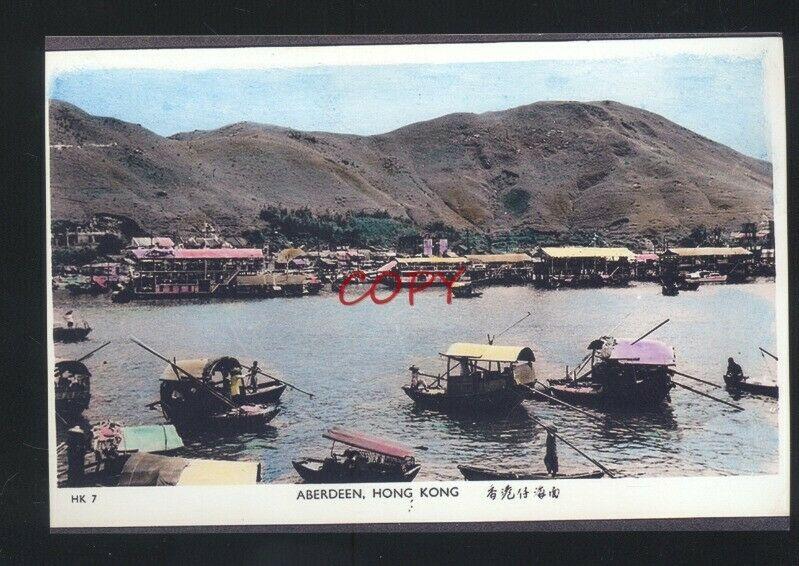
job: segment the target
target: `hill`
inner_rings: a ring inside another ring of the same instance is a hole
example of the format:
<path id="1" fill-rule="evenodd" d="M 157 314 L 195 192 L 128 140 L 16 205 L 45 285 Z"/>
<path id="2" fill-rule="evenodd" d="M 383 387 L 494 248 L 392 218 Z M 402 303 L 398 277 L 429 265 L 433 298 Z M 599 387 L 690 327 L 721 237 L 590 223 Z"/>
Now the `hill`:
<path id="1" fill-rule="evenodd" d="M 543 231 L 593 230 L 612 235 L 684 234 L 697 225 L 728 227 L 773 216 L 771 166 L 701 136 L 658 115 L 615 102 L 540 102 L 508 110 L 478 114 L 455 113 L 371 137 L 297 130 L 245 122 L 209 131 L 195 131 L 164 138 L 138 125 L 111 118 L 93 116 L 68 103 L 52 100 L 49 107 L 52 218 L 83 220 L 97 213 L 123 214 L 151 232 L 183 233 L 209 220 L 229 234 L 264 226 L 257 213 L 265 206 L 308 207 L 316 213 L 383 210 L 422 226 L 437 220 L 454 227 L 488 231 L 523 227 Z"/>

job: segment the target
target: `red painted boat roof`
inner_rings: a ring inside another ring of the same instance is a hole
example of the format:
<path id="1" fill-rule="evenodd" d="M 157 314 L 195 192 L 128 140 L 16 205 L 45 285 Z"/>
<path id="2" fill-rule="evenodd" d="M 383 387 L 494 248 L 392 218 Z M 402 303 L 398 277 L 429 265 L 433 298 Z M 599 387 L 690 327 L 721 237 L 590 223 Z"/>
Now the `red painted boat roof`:
<path id="1" fill-rule="evenodd" d="M 177 248 L 166 249 L 154 248 L 138 248 L 131 251 L 137 259 L 151 258 L 155 259 L 162 258 L 187 259 L 263 259 L 263 250 L 256 248 L 201 248 L 197 249 Z"/>
<path id="2" fill-rule="evenodd" d="M 359 432 L 337 427 L 333 427 L 322 437 L 357 448 L 397 458 L 413 457 L 413 452 L 409 447 L 390 441 L 370 436 Z"/>

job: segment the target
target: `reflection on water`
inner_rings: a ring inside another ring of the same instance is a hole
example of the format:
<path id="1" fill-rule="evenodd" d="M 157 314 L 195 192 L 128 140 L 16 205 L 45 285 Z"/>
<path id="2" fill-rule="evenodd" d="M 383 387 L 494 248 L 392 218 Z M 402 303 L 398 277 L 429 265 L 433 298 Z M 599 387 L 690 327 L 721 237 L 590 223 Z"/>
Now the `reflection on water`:
<path id="1" fill-rule="evenodd" d="M 291 459 L 329 452 L 330 442 L 320 436 L 332 425 L 351 427 L 416 446 L 422 466 L 419 479 L 462 479 L 455 465 L 477 462 L 517 469 L 542 470 L 545 434 L 532 417 L 554 425 L 562 435 L 617 474 L 639 476 L 776 473 L 778 459 L 776 400 L 744 395 L 738 402 L 747 410 L 739 412 L 681 389 L 672 390 L 671 403 L 643 413 L 589 411 L 595 419 L 544 400 L 528 401 L 504 417 L 491 419 L 457 418 L 417 409 L 399 387 L 409 381 L 408 367 L 413 363 L 429 374 L 443 371 L 445 364 L 437 354 L 456 341 L 485 342 L 486 333 L 500 331 L 529 311 L 534 314 L 505 334 L 497 343 L 530 345 L 536 353 L 537 378 L 558 377 L 584 357 L 589 341 L 612 330 L 619 337 L 637 337 L 668 317 L 671 321 L 652 336 L 675 346 L 680 371 L 720 384 L 730 355 L 754 378 L 764 369 L 756 346 L 771 347 L 775 342 L 773 283 L 706 287 L 674 297 L 663 297 L 658 286 L 645 284 L 625 289 L 543 291 L 525 287 L 486 288 L 482 298 L 446 304 L 442 290 L 429 290 L 418 296 L 413 307 L 402 296 L 383 307 L 366 302 L 344 307 L 333 294 L 294 299 L 196 301 L 113 304 L 106 300 L 55 295 L 55 318 L 72 307 L 94 327 L 90 341 L 78 344 L 56 344 L 57 357 L 78 357 L 108 339 L 114 342 L 88 361 L 93 376 L 91 404 L 85 414 L 92 423 L 108 417 L 127 424 L 163 423 L 162 413 L 144 408 L 157 397 L 163 363 L 129 341 L 133 335 L 165 355 L 186 358 L 226 354 L 257 360 L 265 370 L 315 394 L 314 400 L 287 388 L 279 414 L 262 433 L 223 437 L 204 435 L 187 439 L 183 456 L 260 459 L 266 481 L 295 480 Z M 585 471 L 593 466 L 561 442 L 559 452 L 562 472 Z M 723 399 L 730 398 L 722 388 L 709 391 Z"/>

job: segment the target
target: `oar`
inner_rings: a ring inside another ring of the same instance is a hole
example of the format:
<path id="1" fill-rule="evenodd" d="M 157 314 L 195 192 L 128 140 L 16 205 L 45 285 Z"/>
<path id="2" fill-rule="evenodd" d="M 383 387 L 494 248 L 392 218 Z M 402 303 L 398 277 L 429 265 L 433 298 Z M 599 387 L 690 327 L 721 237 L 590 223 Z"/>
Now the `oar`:
<path id="1" fill-rule="evenodd" d="M 778 361 L 778 357 L 771 353 L 761 347 L 759 347 L 759 350 L 772 358 L 776 361 Z"/>
<path id="2" fill-rule="evenodd" d="M 87 359 L 100 350 L 112 342 L 110 340 L 102 345 L 88 353 L 75 361 L 80 362 L 81 362 Z"/>
<path id="3" fill-rule="evenodd" d="M 674 374 L 694 380 L 717 388 L 721 388 L 721 386 L 715 383 L 703 380 L 678 371 L 673 369 L 668 371 L 672 374 Z"/>
<path id="4" fill-rule="evenodd" d="M 178 370 L 202 387 L 213 396 L 227 405 L 232 408 L 238 408 L 235 404 L 212 388 L 207 385 L 201 380 L 194 376 L 184 369 L 179 366 L 174 362 L 165 357 L 144 344 L 135 338 L 131 337 L 132 341 L 155 356 L 169 364 L 173 369 Z"/>
<path id="5" fill-rule="evenodd" d="M 530 415 L 531 418 L 545 429 L 551 434 L 569 446 L 581 455 L 601 469 L 606 474 L 611 478 L 615 477 L 609 470 L 597 461 L 586 454 L 554 431 L 552 426 L 545 423 L 534 416 Z"/>
<path id="6" fill-rule="evenodd" d="M 653 328 L 643 335 L 638 338 L 629 345 L 633 345 L 635 344 L 661 327 L 670 321 L 670 319 L 666 319 L 666 320 L 662 322 Z"/>
<path id="7" fill-rule="evenodd" d="M 534 385 L 539 382 L 535 381 L 533 387 L 523 384 L 526 387 L 533 392 L 538 394 L 548 399 L 584 414 L 598 421 L 602 421 L 603 419 L 589 412 L 572 405 L 547 394 L 535 388 Z M 605 418 L 611 422 L 619 426 L 636 434 L 637 436 L 637 431 L 618 421 L 606 416 Z"/>
<path id="8" fill-rule="evenodd" d="M 517 325 L 530 316 L 531 316 L 531 312 L 528 311 L 527 314 L 506 328 L 498 334 L 497 334 L 492 337 L 490 335 L 488 336 L 489 340 L 489 344 L 493 344 L 494 340 L 501 336 L 509 330 Z"/>
<path id="9" fill-rule="evenodd" d="M 298 391 L 307 395 L 312 399 L 314 398 L 314 394 L 303 390 L 288 382 L 282 379 L 279 379 L 264 372 L 259 369 L 255 370 L 261 375 L 269 378 L 280 383 L 282 383 Z M 249 370 L 252 370 L 252 367 L 247 367 L 245 364 L 244 367 Z"/>
<path id="10" fill-rule="evenodd" d="M 744 411 L 744 408 L 715 397 L 692 388 L 686 385 L 677 382 L 673 380 L 671 382 L 678 386 L 693 392 L 700 395 L 711 399 L 721 403 L 729 406 L 739 411 Z"/>

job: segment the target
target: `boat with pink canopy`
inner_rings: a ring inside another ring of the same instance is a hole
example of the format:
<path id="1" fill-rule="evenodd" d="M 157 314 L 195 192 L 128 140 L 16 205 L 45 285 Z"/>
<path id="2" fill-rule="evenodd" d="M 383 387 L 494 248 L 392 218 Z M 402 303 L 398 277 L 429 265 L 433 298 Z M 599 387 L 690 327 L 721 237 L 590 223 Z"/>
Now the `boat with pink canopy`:
<path id="1" fill-rule="evenodd" d="M 548 380 L 548 394 L 563 401 L 600 406 L 640 407 L 657 405 L 665 401 L 674 385 L 670 379 L 676 362 L 674 348 L 662 342 L 649 339 L 627 340 L 605 336 L 591 342 L 588 347 L 590 353 L 575 370 L 564 378 Z"/>

